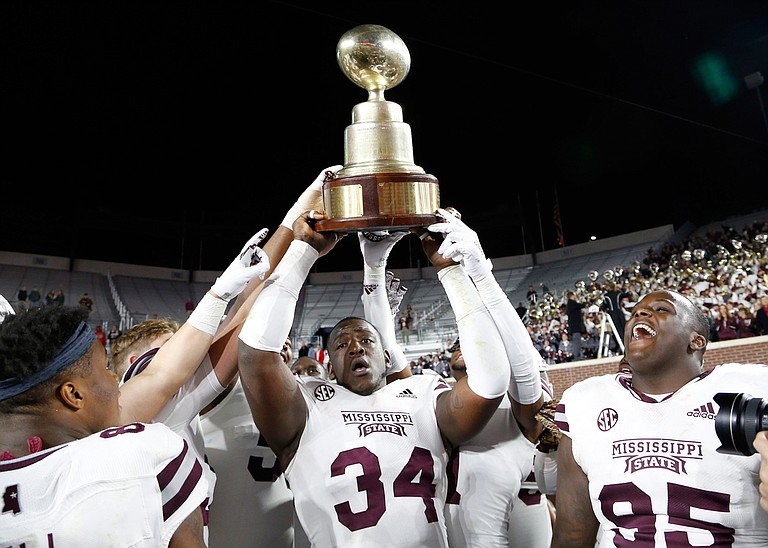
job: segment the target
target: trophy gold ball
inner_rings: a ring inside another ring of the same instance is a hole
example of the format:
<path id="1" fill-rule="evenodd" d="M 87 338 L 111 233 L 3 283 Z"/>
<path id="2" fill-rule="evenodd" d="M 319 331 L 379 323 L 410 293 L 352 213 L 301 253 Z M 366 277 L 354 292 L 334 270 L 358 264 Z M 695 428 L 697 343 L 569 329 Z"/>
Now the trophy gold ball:
<path id="1" fill-rule="evenodd" d="M 346 127 L 344 135 L 344 161 L 342 169 L 333 177 L 324 182 L 322 192 L 326 218 L 317 222 L 316 228 L 321 231 L 353 232 L 358 231 L 403 230 L 430 225 L 436 221 L 435 213 L 439 205 L 439 184 L 436 178 L 414 163 L 411 128 L 404 120 L 401 105 L 384 98 L 384 92 L 398 85 L 406 78 L 411 66 L 410 52 L 401 38 L 386 27 L 367 23 L 353 28 L 342 35 L 337 44 L 336 53 L 338 65 L 347 78 L 368 92 L 368 99 L 352 108 L 352 123 Z"/>

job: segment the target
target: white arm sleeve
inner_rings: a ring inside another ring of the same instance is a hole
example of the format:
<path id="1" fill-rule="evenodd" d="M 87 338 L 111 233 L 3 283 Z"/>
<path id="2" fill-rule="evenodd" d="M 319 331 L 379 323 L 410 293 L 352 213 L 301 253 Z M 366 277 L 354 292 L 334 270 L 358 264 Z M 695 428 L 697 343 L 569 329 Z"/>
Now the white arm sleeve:
<path id="1" fill-rule="evenodd" d="M 395 328 L 386 288 L 386 271 L 384 267 L 364 265 L 363 293 L 361 297 L 365 318 L 374 325 L 381 335 L 384 348 L 390 352 L 392 364 L 388 374 L 397 373 L 403 370 L 408 364 L 407 359 L 396 339 Z"/>
<path id="2" fill-rule="evenodd" d="M 319 252 L 306 242 L 293 240 L 284 256 L 267 281 L 253 305 L 239 335 L 240 340 L 252 348 L 276 352 L 280 352 L 289 334 L 292 325 L 299 293 L 311 267 L 319 256 Z"/>
<path id="3" fill-rule="evenodd" d="M 556 452 L 544 453 L 539 451 L 535 451 L 534 456 L 534 474 L 539 491 L 546 495 L 552 495 L 556 494 L 557 475 L 557 469 Z"/>
<path id="4" fill-rule="evenodd" d="M 490 313 L 497 328 L 501 335 L 511 369 L 513 380 L 510 384 L 509 389 L 510 396 L 516 401 L 525 405 L 535 403 L 542 395 L 541 379 L 539 370 L 543 360 L 541 356 L 534 346 L 530 336 L 518 314 L 491 273 L 475 281 L 480 297 Z"/>
<path id="5" fill-rule="evenodd" d="M 469 387 L 478 395 L 487 399 L 492 399 L 503 395 L 507 390 L 510 380 L 510 370 L 502 339 L 488 311 L 484 305 L 472 281 L 460 265 L 454 265 L 438 271 L 438 276 L 447 294 L 456 318 L 463 355 L 465 360 Z"/>

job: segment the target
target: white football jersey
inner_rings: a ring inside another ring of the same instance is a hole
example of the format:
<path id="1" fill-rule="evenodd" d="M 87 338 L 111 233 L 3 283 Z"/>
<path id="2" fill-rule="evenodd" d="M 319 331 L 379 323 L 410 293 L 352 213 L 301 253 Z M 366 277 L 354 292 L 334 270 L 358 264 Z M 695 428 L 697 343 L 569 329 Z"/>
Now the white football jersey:
<path id="1" fill-rule="evenodd" d="M 438 394 L 451 389 L 441 376 L 425 375 L 408 377 L 389 384 L 369 396 L 360 396 L 332 382 L 306 377 L 299 378 L 302 393 L 309 408 L 307 421 L 296 454 L 287 467 L 285 474 L 294 496 L 297 513 L 303 527 L 314 546 L 342 546 L 346 548 L 377 546 L 398 547 L 428 546 L 432 548 L 445 547 L 447 542 L 443 510 L 446 490 L 445 469 L 448 458 L 435 417 L 435 404 Z"/>
<path id="2" fill-rule="evenodd" d="M 156 415 L 152 422 L 163 423 L 186 439 L 195 455 L 203 464 L 203 468 L 209 483 L 209 498 L 206 507 L 210 505 L 213 499 L 217 477 L 209 465 L 205 453 L 205 443 L 200 423 L 199 412 L 225 390 L 216 377 L 210 357 L 206 356 L 190 378 Z M 149 364 L 160 347 L 156 347 L 147 351 L 130 365 L 124 373 L 121 383 L 127 382 L 131 378 L 141 373 Z M 206 527 L 206 540 L 208 535 L 207 525 L 209 517 L 206 509 L 204 520 Z"/>
<path id="3" fill-rule="evenodd" d="M 552 539 L 553 529 L 552 518 L 550 511 L 549 502 L 546 495 L 539 490 L 532 463 L 532 470 L 523 482 L 520 491 L 509 515 L 509 547 L 520 548 L 549 548 Z"/>
<path id="4" fill-rule="evenodd" d="M 293 495 L 287 486 L 274 453 L 268 446 L 255 425 L 239 379 L 234 387 L 219 404 L 202 416 L 200 422 L 205 442 L 205 451 L 210 465 L 217 477 L 214 496 L 209 513 L 209 547 L 214 548 L 291 548 L 293 544 Z"/>
<path id="5" fill-rule="evenodd" d="M 206 499 L 208 486 L 201 465 L 183 439 L 162 424 L 133 423 L 125 426 L 110 428 L 82 439 L 19 458 L 0 462 L 0 488 L 3 494 L 0 515 L 0 545 L 35 547 L 148 547 L 167 546 L 178 525 L 194 511 L 198 511 Z"/>
<path id="6" fill-rule="evenodd" d="M 481 432 L 452 452 L 448 468 L 448 491 L 445 510 L 449 543 L 452 548 L 476 547 L 489 548 L 494 547 L 505 548 L 509 546 L 508 533 L 510 512 L 517 499 L 523 481 L 531 471 L 535 446 L 522 433 L 514 417 L 510 404 L 509 396 L 505 395 L 498 408 Z"/>
<path id="7" fill-rule="evenodd" d="M 563 433 L 572 439 L 574 458 L 588 477 L 593 510 L 600 523 L 600 546 L 651 546 L 655 547 L 702 546 L 767 547 L 768 543 L 768 514 L 760 508 L 758 492 L 760 457 L 722 454 L 715 450 L 721 445 L 715 430 L 715 418 L 719 407 L 712 397 L 720 392 L 768 394 L 768 367 L 754 364 L 721 365 L 693 380 L 660 402 L 652 402 L 631 388 L 631 374 L 612 374 L 590 378 L 577 383 L 564 392 L 555 418 Z"/>

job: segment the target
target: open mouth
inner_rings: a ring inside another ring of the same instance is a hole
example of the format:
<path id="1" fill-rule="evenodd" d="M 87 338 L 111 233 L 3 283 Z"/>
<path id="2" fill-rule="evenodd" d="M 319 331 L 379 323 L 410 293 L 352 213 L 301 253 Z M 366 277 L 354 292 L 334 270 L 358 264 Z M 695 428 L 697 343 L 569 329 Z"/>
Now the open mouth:
<path id="1" fill-rule="evenodd" d="M 353 361 L 350 365 L 350 371 L 356 376 L 361 376 L 367 374 L 369 368 L 367 363 L 363 359 Z"/>
<path id="2" fill-rule="evenodd" d="M 632 331 L 632 340 L 637 340 L 655 337 L 658 333 L 648 325 L 643 323 L 638 323 L 633 326 Z"/>

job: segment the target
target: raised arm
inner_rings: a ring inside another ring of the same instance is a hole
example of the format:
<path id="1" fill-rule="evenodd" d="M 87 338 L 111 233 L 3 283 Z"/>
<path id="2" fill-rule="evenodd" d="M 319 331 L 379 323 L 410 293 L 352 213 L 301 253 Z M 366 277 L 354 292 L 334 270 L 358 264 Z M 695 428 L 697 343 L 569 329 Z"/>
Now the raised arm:
<path id="1" fill-rule="evenodd" d="M 396 339 L 394 318 L 389 296 L 386 269 L 387 259 L 394 245 L 409 233 L 404 231 L 394 232 L 383 231 L 374 233 L 368 232 L 359 232 L 358 237 L 364 261 L 363 270 L 363 290 L 361 298 L 363 305 L 365 318 L 373 324 L 381 334 L 385 349 L 389 351 L 392 361 L 392 366 L 388 375 L 388 381 L 410 375 L 410 370 L 407 359 Z"/>
<path id="2" fill-rule="evenodd" d="M 192 375 L 206 356 L 229 300 L 239 294 L 254 277 L 263 276 L 269 269 L 269 259 L 257 245 L 267 236 L 267 229 L 262 229 L 249 240 L 238 255 L 203 297 L 187 320 L 175 334 L 162 346 L 146 368 L 141 374 L 133 376 L 120 387 L 121 422 L 124 424 L 137 421 L 150 422 L 180 388 Z"/>
<path id="3" fill-rule="evenodd" d="M 497 408 L 509 385 L 510 372 L 501 337 L 488 311 L 483 304 L 474 286 L 464 270 L 450 258 L 444 258 L 438 250 L 439 242 L 426 232 L 421 235 L 423 249 L 436 269 L 438 277 L 447 295 L 455 315 L 468 375 L 456 382 L 453 388 L 438 397 L 436 411 L 438 423 L 442 434 L 452 445 L 458 445 L 478 433 L 486 424 Z"/>
<path id="4" fill-rule="evenodd" d="M 312 266 L 318 258 L 326 253 L 335 245 L 339 238 L 337 233 L 317 233 L 309 224 L 323 217 L 319 213 L 310 221 L 310 213 L 304 213 L 293 223 L 294 238 L 282 260 L 267 281 L 257 298 L 239 335 L 239 372 L 244 391 L 256 425 L 266 439 L 283 467 L 287 466 L 294 455 L 307 418 L 307 406 L 300 391 L 299 383 L 279 354 L 292 326 L 297 300 L 302 286 Z"/>
<path id="5" fill-rule="evenodd" d="M 429 227 L 431 231 L 445 234 L 439 250 L 442 255 L 460 263 L 474 283 L 482 301 L 490 313 L 501 336 L 512 375 L 509 387 L 509 393 L 515 417 L 529 441 L 536 441 L 543 429 L 540 423 L 535 416 L 547 398 L 542 389 L 542 380 L 539 372 L 542 365 L 542 359 L 535 347 L 519 315 L 494 277 L 490 260 L 486 258 L 476 233 L 463 222 L 459 216 L 441 208 L 438 212 L 444 221 Z"/>
<path id="6" fill-rule="evenodd" d="M 237 378 L 238 346 L 238 335 L 259 293 L 263 287 L 263 277 L 251 281 L 231 305 L 214 338 L 209 353 L 217 378 L 222 386 L 228 386 Z M 329 172 L 334 173 L 344 166 L 335 165 L 323 169 L 304 191 L 286 213 L 279 227 L 264 245 L 263 250 L 268 257 L 270 267 L 265 277 L 270 276 L 285 254 L 293 238 L 292 223 L 303 213 L 310 210 L 323 210 L 322 186 Z"/>

